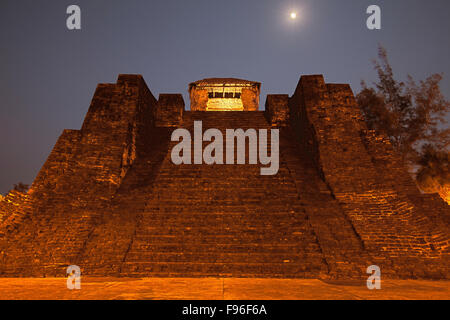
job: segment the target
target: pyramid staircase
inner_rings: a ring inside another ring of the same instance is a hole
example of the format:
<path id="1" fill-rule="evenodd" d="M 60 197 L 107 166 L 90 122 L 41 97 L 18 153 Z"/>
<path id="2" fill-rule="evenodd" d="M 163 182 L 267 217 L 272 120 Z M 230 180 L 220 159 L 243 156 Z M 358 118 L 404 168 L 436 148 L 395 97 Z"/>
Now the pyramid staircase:
<path id="1" fill-rule="evenodd" d="M 288 132 L 282 134 L 282 153 L 289 154 L 291 162 L 297 163 L 295 178 L 282 154 L 279 171 L 276 176 L 261 176 L 259 165 L 174 165 L 171 160 L 170 151 L 175 143 L 160 148 L 147 145 L 148 153 L 137 160 L 125 178 L 102 222 L 94 230 L 78 262 L 85 269 L 84 273 L 129 276 L 221 276 L 256 277 L 295 277 L 310 278 L 329 273 L 339 266 L 338 261 L 353 273 L 356 264 L 349 265 L 344 256 L 339 257 L 335 252 L 324 252 L 313 224 L 318 224 L 317 218 L 310 215 L 324 214 L 330 217 L 329 225 L 336 227 L 336 221 L 346 224 L 344 216 L 311 164 L 301 160 L 301 153 L 289 149 L 289 138 L 284 137 Z M 224 133 L 227 128 L 258 129 L 271 129 L 262 112 L 185 112 L 182 127 L 188 129 L 193 137 L 193 121 L 202 121 L 203 129 L 216 128 Z M 361 253 L 361 245 L 350 227 L 340 240 L 347 242 L 346 247 Z"/>

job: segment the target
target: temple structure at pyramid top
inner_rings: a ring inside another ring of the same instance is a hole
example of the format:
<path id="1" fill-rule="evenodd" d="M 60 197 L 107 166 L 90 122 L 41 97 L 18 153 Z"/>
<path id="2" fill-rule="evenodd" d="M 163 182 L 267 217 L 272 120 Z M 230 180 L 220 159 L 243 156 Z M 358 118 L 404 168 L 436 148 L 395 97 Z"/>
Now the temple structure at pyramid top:
<path id="1" fill-rule="evenodd" d="M 191 103 L 190 107 L 191 111 L 257 111 L 259 108 L 260 93 L 261 83 L 247 80 L 232 78 L 209 78 L 194 82 L 189 84 L 189 91 Z"/>

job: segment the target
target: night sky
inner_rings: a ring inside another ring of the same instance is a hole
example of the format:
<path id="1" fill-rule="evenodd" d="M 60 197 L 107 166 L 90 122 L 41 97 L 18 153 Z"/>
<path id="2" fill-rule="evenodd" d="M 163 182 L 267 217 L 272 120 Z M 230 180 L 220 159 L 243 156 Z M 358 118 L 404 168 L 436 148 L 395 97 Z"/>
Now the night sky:
<path id="1" fill-rule="evenodd" d="M 403 80 L 408 73 L 421 80 L 431 73 L 444 73 L 442 88 L 447 98 L 450 98 L 450 45 L 449 41 L 450 19 L 450 0 L 397 0 L 393 1 L 359 0 L 175 0 L 92 0 L 86 1 L 0 0 L 0 155 L 0 193 L 5 193 L 18 181 L 31 184 L 63 129 L 79 129 L 98 83 L 114 83 L 119 73 L 141 73 L 156 98 L 161 93 L 183 93 L 188 108 L 187 86 L 190 82 L 208 77 L 235 77 L 262 82 L 261 109 L 268 93 L 292 93 L 301 74 L 324 74 L 327 82 L 350 83 L 355 92 L 359 92 L 361 79 L 372 81 L 377 78 L 370 60 L 377 57 L 378 42 L 386 47 L 396 75 Z M 366 26 L 366 8 L 372 4 L 379 4 L 382 10 L 382 31 L 369 31 Z M 72 4 L 80 5 L 82 15 L 82 31 L 69 31 L 66 26 L 66 8 Z M 298 12 L 298 20 L 288 19 L 292 10 Z"/>

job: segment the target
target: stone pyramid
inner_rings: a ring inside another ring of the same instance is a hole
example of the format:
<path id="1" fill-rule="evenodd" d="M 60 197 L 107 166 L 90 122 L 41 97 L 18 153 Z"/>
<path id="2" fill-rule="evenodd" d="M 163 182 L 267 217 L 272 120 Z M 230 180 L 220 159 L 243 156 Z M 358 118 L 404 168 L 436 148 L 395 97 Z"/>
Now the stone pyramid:
<path id="1" fill-rule="evenodd" d="M 148 277 L 242 277 L 367 279 L 367 266 L 378 265 L 386 278 L 449 278 L 450 226 L 450 207 L 436 195 L 421 194 L 394 151 L 388 139 L 367 129 L 350 87 L 344 84 L 326 84 L 321 75 L 302 76 L 293 95 L 268 95 L 265 111 L 186 111 L 181 94 L 161 94 L 157 101 L 140 75 L 120 75 L 116 84 L 99 84 L 81 130 L 64 130 L 27 194 L 11 193 L 0 202 L 0 277 L 64 276 L 68 265 L 79 265 L 83 275 L 101 276 Z M 260 165 L 174 165 L 171 160 L 171 134 L 177 127 L 193 131 L 194 121 L 202 121 L 204 129 L 216 128 L 224 132 L 227 128 L 280 129 L 279 172 L 273 176 L 260 175 Z"/>

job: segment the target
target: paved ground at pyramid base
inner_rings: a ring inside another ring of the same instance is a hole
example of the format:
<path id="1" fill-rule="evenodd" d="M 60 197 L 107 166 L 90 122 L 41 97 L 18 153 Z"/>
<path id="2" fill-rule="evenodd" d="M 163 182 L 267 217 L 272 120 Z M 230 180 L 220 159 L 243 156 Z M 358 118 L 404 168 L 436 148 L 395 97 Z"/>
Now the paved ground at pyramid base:
<path id="1" fill-rule="evenodd" d="M 449 279 L 449 206 L 436 195 L 421 195 L 387 139 L 367 129 L 349 85 L 325 84 L 323 76 L 302 76 L 294 95 L 268 95 L 265 112 L 186 112 L 182 95 L 162 94 L 156 100 L 140 75 L 120 75 L 116 84 L 102 84 L 98 86 L 81 130 L 64 130 L 27 195 L 12 192 L 1 202 L 0 275 L 4 277 L 64 276 L 68 265 L 79 265 L 83 275 L 143 277 L 199 277 L 348 278 L 367 279 L 367 266 L 379 265 L 384 277 Z M 260 165 L 174 165 L 171 160 L 171 133 L 176 128 L 187 128 L 193 133 L 194 120 L 202 120 L 204 129 L 280 129 L 280 169 L 276 176 L 260 176 Z"/>
<path id="2" fill-rule="evenodd" d="M 65 278 L 2 278 L 0 282 L 0 300 L 7 300 L 450 300 L 450 282 L 446 280 L 439 281 L 429 280 L 382 280 L 381 290 L 368 290 L 365 280 L 288 279 L 230 278 L 140 278 L 82 277 L 81 284 L 81 290 L 67 290 Z M 275 310 L 271 309 L 269 313 L 274 314 Z"/>

